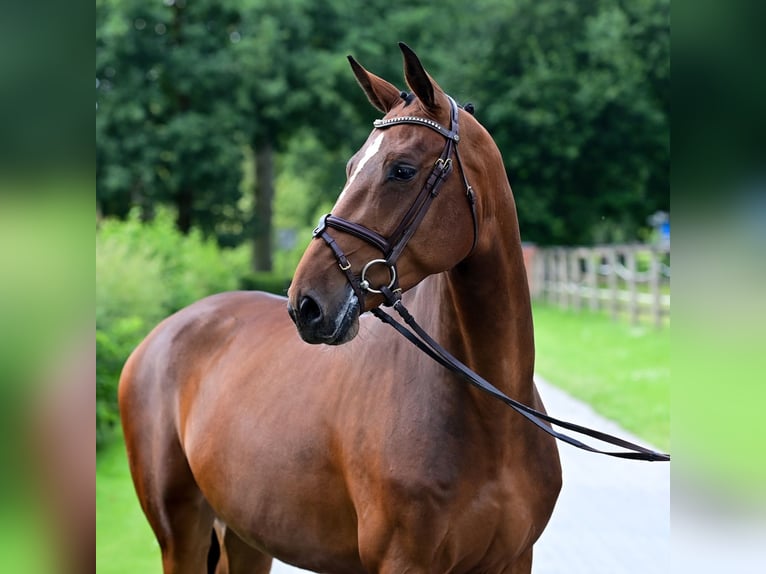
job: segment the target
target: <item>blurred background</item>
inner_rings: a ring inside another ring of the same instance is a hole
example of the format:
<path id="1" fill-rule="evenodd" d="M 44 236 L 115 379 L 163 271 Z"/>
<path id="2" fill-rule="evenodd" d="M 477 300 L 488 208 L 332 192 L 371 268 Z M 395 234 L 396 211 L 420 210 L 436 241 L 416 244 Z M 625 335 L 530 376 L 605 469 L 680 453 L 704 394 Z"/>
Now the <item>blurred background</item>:
<path id="1" fill-rule="evenodd" d="M 114 394 L 121 365 L 136 343 L 164 316 L 211 292 L 242 287 L 283 292 L 318 215 L 328 210 L 343 185 L 345 160 L 362 144 L 377 114 L 356 86 L 345 57 L 352 53 L 364 66 L 404 89 L 397 41 L 409 43 L 441 86 L 462 103 L 471 102 L 503 154 L 518 206 L 533 290 L 539 373 L 653 445 L 673 451 L 673 571 L 754 571 L 763 564 L 766 467 L 762 453 L 766 320 L 764 248 L 766 244 L 766 181 L 763 4 L 752 0 L 676 0 L 673 4 L 673 139 L 670 135 L 670 0 L 478 0 L 472 3 L 225 0 L 97 0 L 95 7 L 96 57 L 96 147 L 90 141 L 90 4 L 9 1 L 0 24 L 0 369 L 0 453 L 6 463 L 0 471 L 0 571 L 75 572 L 92 571 L 96 529 L 98 571 L 157 571 L 158 553 L 126 473 Z M 676 257 L 671 361 L 669 257 L 671 150 Z M 95 294 L 92 263 L 94 190 L 96 218 Z M 668 415 L 672 368 L 673 419 Z"/>
<path id="2" fill-rule="evenodd" d="M 365 140 L 378 113 L 357 86 L 346 59 L 349 53 L 374 73 L 404 89 L 399 40 L 416 50 L 429 73 L 460 103 L 473 102 L 477 118 L 493 136 L 501 150 L 517 203 L 535 309 L 539 374 L 659 448 L 670 448 L 670 207 L 669 203 L 670 9 L 668 0 L 479 0 L 466 7 L 465 2 L 252 0 L 98 0 L 96 4 L 96 273 L 98 568 L 104 572 L 148 571 L 157 567 L 157 549 L 139 511 L 125 467 L 116 406 L 116 388 L 121 366 L 132 349 L 160 319 L 206 294 L 227 289 L 264 289 L 283 295 L 318 217 L 331 209 L 345 181 L 345 163 Z"/>
<path id="3" fill-rule="evenodd" d="M 274 1 L 98 0 L 97 4 L 96 69 L 97 203 L 100 217 L 153 219 L 162 206 L 170 208 L 177 228 L 186 235 L 195 228 L 224 247 L 250 246 L 252 271 L 291 271 L 275 252 L 303 248 L 302 230 L 313 222 L 317 213 L 333 203 L 344 180 L 346 159 L 364 140 L 377 114 L 357 87 L 344 56 L 350 54 L 379 74 L 405 89 L 396 42 L 405 41 L 418 51 L 431 74 L 460 102 L 474 102 L 480 120 L 498 141 L 516 194 L 525 240 L 541 244 L 585 244 L 648 239 L 652 229 L 648 219 L 655 211 L 669 211 L 669 2 L 661 0 L 623 2 L 596 0 L 570 1 L 479 0 L 469 9 L 460 1 L 431 2 Z"/>

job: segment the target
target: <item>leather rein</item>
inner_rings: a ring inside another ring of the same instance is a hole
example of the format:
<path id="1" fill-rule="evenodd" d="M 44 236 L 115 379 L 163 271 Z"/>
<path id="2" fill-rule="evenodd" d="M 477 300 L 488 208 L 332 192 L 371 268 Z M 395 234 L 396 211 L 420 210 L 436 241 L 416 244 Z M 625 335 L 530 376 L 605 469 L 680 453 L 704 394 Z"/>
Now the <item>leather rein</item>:
<path id="1" fill-rule="evenodd" d="M 314 238 L 321 238 L 329 246 L 358 298 L 360 308 L 364 308 L 364 293 L 381 294 L 385 300 L 384 305 L 392 307 L 400 316 L 404 324 L 378 307 L 370 310 L 378 319 L 389 325 L 432 359 L 464 380 L 507 405 L 548 434 L 580 449 L 619 458 L 650 461 L 670 461 L 670 456 L 602 432 L 551 417 L 509 397 L 453 356 L 422 329 L 402 303 L 396 267 L 396 262 L 410 239 L 414 234 L 432 202 L 439 194 L 441 186 L 452 171 L 452 158 L 453 152 L 464 181 L 467 197 L 473 220 L 474 234 L 472 252 L 478 240 L 478 227 L 475 204 L 475 194 L 466 177 L 457 148 L 459 140 L 458 105 L 450 97 L 451 121 L 449 130 L 433 120 L 416 116 L 402 116 L 374 121 L 375 129 L 384 129 L 401 124 L 422 125 L 440 133 L 447 141 L 425 184 L 393 233 L 387 238 L 364 226 L 330 214 L 324 215 L 313 232 Z M 372 245 L 382 252 L 384 258 L 369 260 L 358 276 L 352 271 L 347 257 L 329 233 L 329 228 L 350 234 Z M 607 451 L 598 449 L 552 428 L 551 424 L 627 450 L 623 451 Z M 366 276 L 374 265 L 386 265 L 389 271 L 389 283 L 373 288 Z"/>

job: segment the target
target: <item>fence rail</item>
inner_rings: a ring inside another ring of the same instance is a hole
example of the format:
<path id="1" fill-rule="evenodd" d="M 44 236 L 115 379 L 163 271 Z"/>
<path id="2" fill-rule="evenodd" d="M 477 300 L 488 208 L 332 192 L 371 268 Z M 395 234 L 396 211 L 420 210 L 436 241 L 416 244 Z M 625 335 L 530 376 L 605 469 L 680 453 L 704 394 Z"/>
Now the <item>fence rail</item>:
<path id="1" fill-rule="evenodd" d="M 627 318 L 634 324 L 648 320 L 658 326 L 670 323 L 670 248 L 650 245 L 631 244 L 590 247 L 570 247 L 538 248 L 534 246 L 525 246 L 525 258 L 532 297 L 553 303 L 563 308 L 605 310 L 615 319 Z"/>

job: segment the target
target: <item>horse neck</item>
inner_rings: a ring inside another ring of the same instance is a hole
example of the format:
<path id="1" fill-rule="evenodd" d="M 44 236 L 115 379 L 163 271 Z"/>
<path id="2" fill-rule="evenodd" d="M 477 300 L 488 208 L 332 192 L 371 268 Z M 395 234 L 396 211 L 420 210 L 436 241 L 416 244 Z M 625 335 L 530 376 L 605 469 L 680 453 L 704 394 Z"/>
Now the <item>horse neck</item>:
<path id="1" fill-rule="evenodd" d="M 527 404 L 536 402 L 533 381 L 534 363 L 534 336 L 529 291 L 514 204 L 508 187 L 508 203 L 503 211 L 507 216 L 505 221 L 495 220 L 483 223 L 480 227 L 481 240 L 471 256 L 435 282 L 439 294 L 434 294 L 441 303 L 437 324 L 441 339 L 452 353 L 474 370 L 510 396 Z"/>

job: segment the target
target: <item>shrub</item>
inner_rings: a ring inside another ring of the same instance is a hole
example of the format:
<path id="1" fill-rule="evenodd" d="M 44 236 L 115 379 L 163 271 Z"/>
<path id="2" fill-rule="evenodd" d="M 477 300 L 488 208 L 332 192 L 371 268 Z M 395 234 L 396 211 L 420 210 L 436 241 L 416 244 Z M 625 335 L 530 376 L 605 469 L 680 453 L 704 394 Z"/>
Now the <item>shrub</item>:
<path id="1" fill-rule="evenodd" d="M 97 413 L 97 446 L 101 447 L 109 441 L 117 424 L 117 386 L 122 366 L 132 350 L 160 320 L 187 305 L 210 294 L 238 288 L 242 278 L 248 271 L 249 255 L 245 247 L 229 250 L 221 250 L 213 240 L 205 240 L 196 230 L 186 237 L 176 230 L 171 212 L 161 209 L 151 223 L 142 223 L 135 212 L 125 221 L 104 220 L 96 233 L 96 279 Z"/>
<path id="2" fill-rule="evenodd" d="M 291 278 L 282 276 L 276 273 L 258 272 L 243 275 L 240 281 L 240 288 L 246 290 L 254 290 L 267 292 L 282 296 L 285 296 L 291 282 Z"/>
<path id="3" fill-rule="evenodd" d="M 156 268 L 147 270 L 153 281 L 156 270 L 164 286 L 157 293 L 166 315 L 210 294 L 237 288 L 241 276 L 248 272 L 248 252 L 243 246 L 233 250 L 221 250 L 213 240 L 205 240 L 197 229 L 185 236 L 176 230 L 171 211 L 162 209 L 151 223 L 141 223 L 135 211 L 126 221 L 108 220 L 103 223 L 97 237 L 97 250 L 99 242 L 121 253 L 121 257 L 128 253 Z M 132 278 L 127 276 L 136 269 L 124 269 L 123 259 L 113 259 L 108 252 L 105 272 L 119 282 L 127 281 L 135 287 L 136 281 L 141 281 L 141 270 Z M 130 298 L 137 302 L 136 297 Z"/>
<path id="4" fill-rule="evenodd" d="M 96 366 L 96 400 L 97 448 L 104 446 L 113 438 L 114 431 L 119 421 L 117 399 L 117 387 L 122 366 L 129 355 L 145 335 L 149 327 L 139 316 L 116 319 L 107 329 L 101 329 L 97 327 L 96 334 L 97 361 Z"/>
<path id="5" fill-rule="evenodd" d="M 126 238 L 126 232 L 135 222 L 126 222 L 122 228 L 118 222 L 108 221 L 97 234 L 96 241 L 96 317 L 97 327 L 106 328 L 120 318 L 137 316 L 142 318 L 147 322 L 153 322 L 161 319 L 172 298 L 169 283 L 165 281 L 166 270 L 163 265 L 163 261 L 156 257 L 149 245 L 134 238 Z"/>

